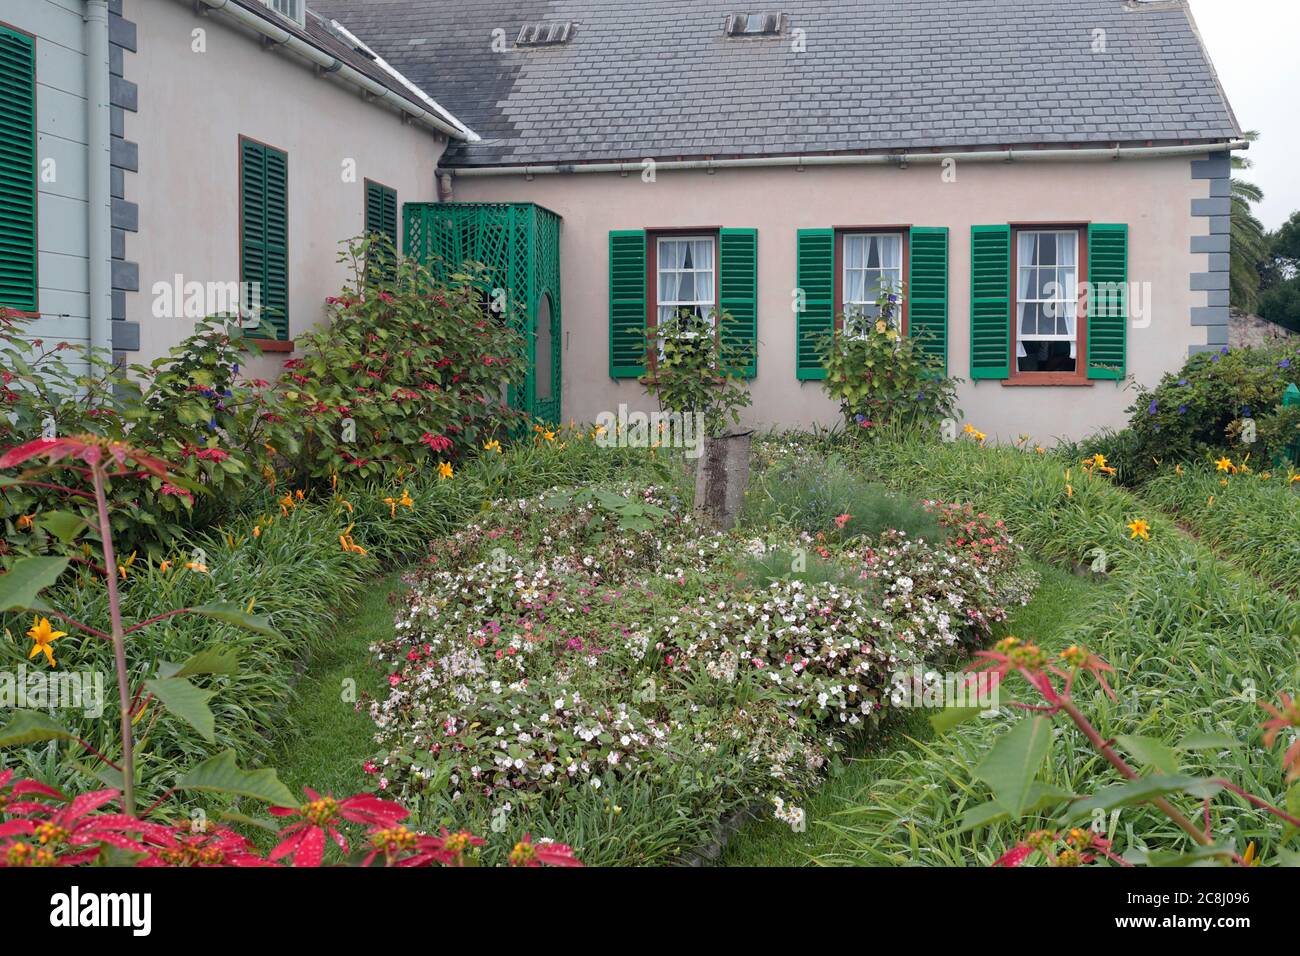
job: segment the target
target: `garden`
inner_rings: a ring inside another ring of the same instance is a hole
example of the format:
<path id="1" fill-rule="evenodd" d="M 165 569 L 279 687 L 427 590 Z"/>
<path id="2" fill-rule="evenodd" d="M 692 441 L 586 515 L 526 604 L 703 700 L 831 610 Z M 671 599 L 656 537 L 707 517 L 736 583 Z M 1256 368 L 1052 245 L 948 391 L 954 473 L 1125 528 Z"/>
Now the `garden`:
<path id="1" fill-rule="evenodd" d="M 348 250 L 356 278 L 331 301 L 332 324 L 304 337 L 276 381 L 248 380 L 240 369 L 258 343 L 220 316 L 153 366 L 122 369 L 77 348 L 29 340 L 21 316 L 0 316 L 6 416 L 0 420 L 0 865 L 233 866 L 1044 865 L 1297 864 L 1300 827 L 1300 603 L 1300 400 L 1294 347 L 1212 352 L 1135 397 L 1128 429 L 1050 448 L 1044 435 L 995 448 L 955 407 L 955 386 L 895 324 L 899 294 L 881 296 L 873 321 L 824 342 L 827 392 L 841 405 L 842 424 L 828 433 L 744 435 L 731 429 L 748 400 L 738 358 L 686 321 L 653 332 L 657 374 L 645 383 L 665 411 L 700 418 L 706 458 L 739 442 L 746 474 L 740 501 L 697 490 L 700 466 L 669 440 L 625 441 L 600 424 L 529 422 L 502 399 L 524 376 L 522 335 L 483 310 L 474 269 L 445 281 L 367 241 Z"/>

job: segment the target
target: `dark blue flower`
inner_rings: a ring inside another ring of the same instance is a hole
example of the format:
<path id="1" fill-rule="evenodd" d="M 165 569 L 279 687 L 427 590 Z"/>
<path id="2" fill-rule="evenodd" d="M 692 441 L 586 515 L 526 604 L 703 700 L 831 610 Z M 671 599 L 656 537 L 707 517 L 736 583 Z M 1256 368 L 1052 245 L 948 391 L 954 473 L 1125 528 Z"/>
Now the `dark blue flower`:
<path id="1" fill-rule="evenodd" d="M 1157 400 L 1153 398 L 1150 402 L 1148 409 L 1148 415 L 1154 415 L 1158 413 L 1158 404 Z"/>
<path id="2" fill-rule="evenodd" d="M 1180 405 L 1178 408 L 1178 414 L 1182 415 L 1186 413 L 1186 409 L 1187 409 L 1186 405 Z"/>

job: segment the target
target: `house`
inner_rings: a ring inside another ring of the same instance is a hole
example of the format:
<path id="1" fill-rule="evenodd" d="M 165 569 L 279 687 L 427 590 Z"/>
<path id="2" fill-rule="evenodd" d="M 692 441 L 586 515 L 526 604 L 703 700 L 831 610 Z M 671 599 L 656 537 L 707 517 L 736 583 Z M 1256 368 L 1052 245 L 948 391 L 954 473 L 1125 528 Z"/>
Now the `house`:
<path id="1" fill-rule="evenodd" d="M 0 276 L 0 303 L 39 316 L 35 332 L 46 338 L 108 346 L 124 361 L 151 361 L 189 335 L 204 316 L 241 312 L 269 355 L 249 366 L 268 377 L 293 348 L 292 335 L 324 320 L 326 296 L 339 291 L 348 274 L 339 243 L 367 232 L 383 232 L 398 244 L 400 204 L 437 199 L 436 169 L 449 141 L 472 141 L 476 134 L 349 33 L 307 10 L 299 0 L 0 0 L 0 81 L 4 87 L 1 129 L 15 132 L 3 152 L 6 217 L 0 221 L 6 261 Z"/>
<path id="2" fill-rule="evenodd" d="M 397 235 L 406 252 L 435 262 L 484 261 L 525 316 L 532 371 L 519 401 L 542 418 L 592 420 L 603 412 L 654 407 L 643 386 L 645 331 L 676 310 L 727 311 L 737 320 L 724 332 L 745 350 L 756 425 L 833 424 L 839 413 L 823 391 L 816 345 L 846 312 L 868 311 L 881 285 L 905 289 L 903 324 L 959 379 L 963 415 L 994 438 L 1079 436 L 1123 422 L 1132 382 L 1151 383 L 1196 351 L 1228 344 L 1229 151 L 1246 146 L 1184 1 L 1172 0 L 776 0 L 757 10 L 710 0 L 311 0 L 150 0 L 0 0 L 0 21 L 29 32 L 33 5 L 65 18 L 109 4 L 110 201 L 88 206 L 112 212 L 111 244 L 97 253 L 70 231 L 59 251 L 41 230 L 42 283 L 89 273 L 82 290 L 41 285 L 43 322 L 54 322 L 55 303 L 86 338 L 107 323 L 118 352 L 149 360 L 188 333 L 195 309 L 178 305 L 188 284 L 257 284 L 272 349 L 292 350 L 295 332 L 323 318 L 322 300 L 343 281 L 336 244 L 371 228 Z M 41 185 L 40 214 L 78 200 Z M 49 39 L 70 71 L 76 42 Z M 111 323 L 95 320 L 111 279 Z M 76 101 L 47 93 L 49 114 Z"/>
<path id="3" fill-rule="evenodd" d="M 479 143 L 454 143 L 441 162 L 455 204 L 536 204 L 560 216 L 563 327 L 544 330 L 560 341 L 562 415 L 584 421 L 618 407 L 653 408 L 640 384 L 642 331 L 673 308 L 726 309 L 742 322 L 751 353 L 752 422 L 796 426 L 838 419 L 819 381 L 816 338 L 881 280 L 907 285 L 907 331 L 923 331 L 954 377 L 966 417 L 992 436 L 1077 436 L 1124 421 L 1133 381 L 1151 383 L 1195 351 L 1228 343 L 1229 149 L 1245 145 L 1186 4 L 1180 0 L 776 0 L 757 9 L 729 0 L 316 0 L 317 8 L 355 32 L 479 133 Z M 1080 286 L 1098 287 L 1091 310 Z"/>

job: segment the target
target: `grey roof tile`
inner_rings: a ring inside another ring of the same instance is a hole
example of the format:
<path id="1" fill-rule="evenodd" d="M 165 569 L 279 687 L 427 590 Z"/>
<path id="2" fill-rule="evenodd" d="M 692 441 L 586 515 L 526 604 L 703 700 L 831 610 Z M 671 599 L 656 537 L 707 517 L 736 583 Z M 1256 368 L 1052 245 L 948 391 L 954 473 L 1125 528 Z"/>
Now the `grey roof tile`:
<path id="1" fill-rule="evenodd" d="M 1133 4 L 1125 0 L 776 0 L 758 7 L 788 13 L 790 29 L 805 30 L 806 52 L 794 52 L 791 37 L 726 39 L 722 29 L 726 15 L 755 5 L 727 0 L 308 0 L 315 11 L 336 18 L 484 138 L 480 144 L 454 146 L 445 159 L 450 166 L 740 155 L 973 146 L 1222 140 L 1240 133 L 1182 3 Z M 573 38 L 561 48 L 515 49 L 513 41 L 523 23 L 574 21 Z M 1093 53 L 1094 30 L 1105 30 L 1106 51 Z M 504 53 L 492 50 L 496 30 L 507 44 Z"/>

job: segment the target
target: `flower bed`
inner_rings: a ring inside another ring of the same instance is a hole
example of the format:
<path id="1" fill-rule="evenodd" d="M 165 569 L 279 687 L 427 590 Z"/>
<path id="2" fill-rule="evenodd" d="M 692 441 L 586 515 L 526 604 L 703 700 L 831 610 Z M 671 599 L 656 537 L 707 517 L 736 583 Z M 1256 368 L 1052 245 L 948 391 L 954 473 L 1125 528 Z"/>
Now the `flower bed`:
<path id="1" fill-rule="evenodd" d="M 1016 551 L 1004 529 L 988 522 L 983 555 L 971 551 L 967 512 L 938 509 L 960 543 L 946 548 L 890 532 L 876 540 L 818 544 L 813 537 L 761 542 L 765 554 L 784 547 L 797 556 L 815 545 L 840 580 L 815 580 L 796 571 L 757 580 L 743 541 L 702 528 L 672 487 L 627 485 L 498 502 L 472 524 L 431 548 L 430 566 L 415 576 L 393 640 L 373 648 L 389 674 L 390 694 L 370 704 L 381 750 L 368 766 L 379 788 L 418 808 L 423 820 L 487 831 L 545 821 L 590 863 L 655 862 L 679 858 L 733 808 L 770 799 L 783 819 L 798 822 L 797 804 L 854 732 L 873 726 L 887 710 L 896 674 L 953 657 L 983 640 L 1008 603 L 1025 600 L 1034 582 L 1016 567 Z"/>

